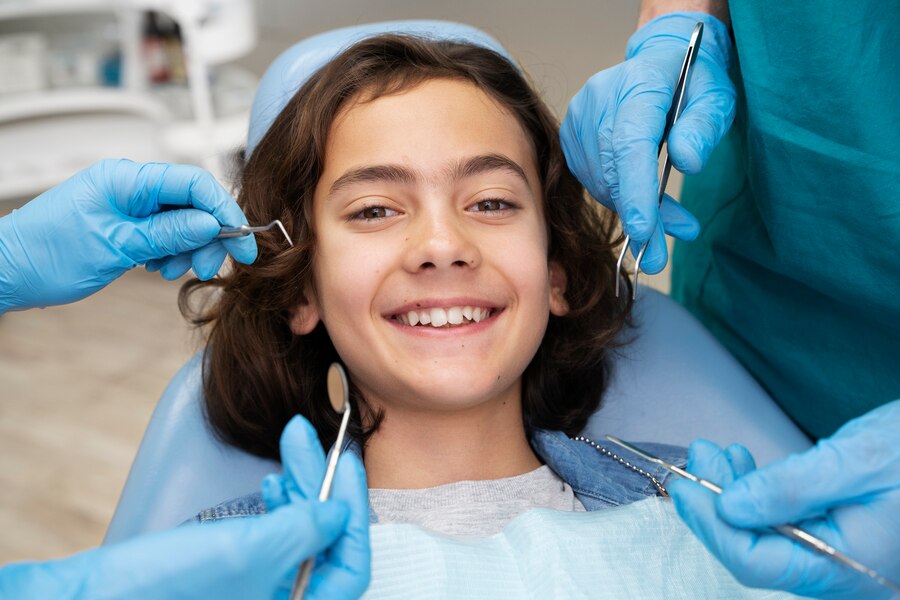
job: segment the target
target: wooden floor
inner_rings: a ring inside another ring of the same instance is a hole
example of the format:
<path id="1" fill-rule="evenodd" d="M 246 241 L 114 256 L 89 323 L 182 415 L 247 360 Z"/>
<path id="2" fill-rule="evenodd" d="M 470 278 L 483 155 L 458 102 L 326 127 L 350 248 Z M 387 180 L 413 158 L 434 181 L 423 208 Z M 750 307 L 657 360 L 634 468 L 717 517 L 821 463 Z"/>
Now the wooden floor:
<path id="1" fill-rule="evenodd" d="M 73 305 L 0 315 L 0 532 L 0 561 L 57 557 L 99 544 L 113 512 L 134 455 L 155 404 L 169 379 L 192 353 L 194 334 L 187 328 L 176 307 L 178 284 L 164 281 L 157 275 L 136 268 L 96 295 Z"/>

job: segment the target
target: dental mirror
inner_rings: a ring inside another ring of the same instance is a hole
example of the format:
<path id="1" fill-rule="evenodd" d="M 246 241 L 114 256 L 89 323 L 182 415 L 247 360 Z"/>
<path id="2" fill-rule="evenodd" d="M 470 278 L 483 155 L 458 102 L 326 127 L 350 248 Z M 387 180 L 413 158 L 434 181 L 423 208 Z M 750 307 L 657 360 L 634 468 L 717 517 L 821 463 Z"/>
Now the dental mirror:
<path id="1" fill-rule="evenodd" d="M 329 366 L 326 383 L 329 400 L 336 413 L 343 414 L 335 443 L 328 455 L 327 466 L 318 497 L 319 501 L 326 501 L 329 497 L 337 465 L 342 449 L 351 414 L 349 399 L 349 385 L 345 370 L 339 363 L 335 362 Z M 302 563 L 295 580 L 291 595 L 291 600 L 301 600 L 309 585 L 311 575 L 315 562 L 315 557 L 310 557 Z"/>
<path id="2" fill-rule="evenodd" d="M 347 377 L 343 368 L 340 364 L 335 362 L 330 365 L 327 374 L 327 386 L 328 396 L 332 407 L 338 414 L 343 414 L 348 403 L 349 393 Z"/>

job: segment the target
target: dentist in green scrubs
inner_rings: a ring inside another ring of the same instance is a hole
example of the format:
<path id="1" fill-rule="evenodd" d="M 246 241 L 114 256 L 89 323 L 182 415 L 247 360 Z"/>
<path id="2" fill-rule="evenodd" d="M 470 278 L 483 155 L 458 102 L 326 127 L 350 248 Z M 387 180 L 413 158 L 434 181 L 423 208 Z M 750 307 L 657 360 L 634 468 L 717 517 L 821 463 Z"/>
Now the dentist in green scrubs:
<path id="1" fill-rule="evenodd" d="M 900 576 L 900 323 L 900 2 L 875 0 L 804 2 L 753 0 L 643 0 L 638 28 L 627 44 L 626 62 L 595 74 L 571 102 L 560 133 L 570 168 L 598 201 L 618 213 L 637 250 L 642 242 L 650 242 L 641 267 L 648 273 L 660 272 L 668 260 L 664 233 L 676 236 L 671 295 L 696 315 L 745 366 L 804 431 L 819 442 L 812 450 L 757 470 L 745 449 L 694 443 L 690 467 L 698 474 L 728 484 L 721 498 L 683 481 L 672 490 L 680 514 L 714 554 L 743 582 L 823 598 L 891 598 L 893 592 L 777 536 L 758 533 L 759 528 L 802 520 L 834 546 L 898 582 Z M 667 139 L 674 166 L 686 174 L 681 206 L 669 198 L 657 209 L 657 153 L 673 90 L 693 26 L 699 20 L 705 24 L 701 48 L 687 91 L 687 106 Z"/>

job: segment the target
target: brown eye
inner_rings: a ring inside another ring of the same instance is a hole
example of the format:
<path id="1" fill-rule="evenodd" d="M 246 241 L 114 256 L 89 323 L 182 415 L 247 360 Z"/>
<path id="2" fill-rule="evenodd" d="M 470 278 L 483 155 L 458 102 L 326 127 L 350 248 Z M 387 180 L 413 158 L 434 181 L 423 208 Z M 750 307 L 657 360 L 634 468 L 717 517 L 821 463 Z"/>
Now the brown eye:
<path id="1" fill-rule="evenodd" d="M 365 220 L 363 221 L 377 220 L 398 214 L 397 211 L 381 206 L 367 206 L 360 211 L 354 214 L 349 218 L 352 220 Z"/>
<path id="2" fill-rule="evenodd" d="M 386 216 L 386 209 L 383 207 L 368 207 L 362 211 L 362 217 L 365 219 L 373 219 L 382 218 Z"/>
<path id="3" fill-rule="evenodd" d="M 475 212 L 497 212 L 516 208 L 510 203 L 500 199 L 486 199 L 478 202 L 472 206 L 471 210 Z"/>

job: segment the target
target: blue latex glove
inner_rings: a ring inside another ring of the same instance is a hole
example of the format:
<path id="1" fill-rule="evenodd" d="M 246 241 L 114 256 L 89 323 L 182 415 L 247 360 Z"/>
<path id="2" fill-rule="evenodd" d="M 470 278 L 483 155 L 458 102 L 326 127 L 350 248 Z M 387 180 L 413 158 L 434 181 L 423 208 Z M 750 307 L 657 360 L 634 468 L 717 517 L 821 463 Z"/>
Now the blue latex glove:
<path id="1" fill-rule="evenodd" d="M 46 192 L 0 220 L 0 312 L 74 302 L 100 290 L 129 269 L 146 263 L 148 270 L 159 270 L 166 279 L 176 279 L 192 267 L 200 279 L 213 278 L 228 252 L 239 262 L 252 263 L 258 251 L 253 237 L 214 240 L 221 226 L 246 224 L 246 219 L 235 201 L 208 172 L 193 166 L 158 163 L 139 164 L 122 159 L 100 161 Z"/>
<path id="2" fill-rule="evenodd" d="M 632 249 L 635 253 L 646 240 L 651 241 L 642 260 L 642 270 L 652 274 L 662 270 L 668 260 L 664 232 L 680 239 L 691 240 L 699 234 L 699 224 L 691 214 L 667 196 L 658 210 L 658 151 L 679 73 L 694 25 L 700 20 L 705 24 L 700 51 L 687 86 L 685 107 L 668 138 L 668 149 L 675 168 L 686 173 L 698 173 L 733 121 L 735 109 L 735 89 L 728 76 L 731 53 L 731 42 L 727 26 L 706 13 L 680 12 L 661 16 L 647 23 L 633 34 L 627 45 L 625 62 L 595 74 L 572 99 L 561 128 L 561 142 L 570 169 L 596 200 L 618 213 L 626 233 L 633 238 Z"/>
<path id="3" fill-rule="evenodd" d="M 339 498 L 347 502 L 350 508 L 350 515 L 345 534 L 317 558 L 307 593 L 313 596 L 338 599 L 359 597 L 369 585 L 371 567 L 371 551 L 369 541 L 369 515 L 367 483 L 364 467 L 357 456 L 347 450 L 340 455 L 330 498 Z M 317 498 L 326 468 L 326 459 L 314 428 L 303 417 L 295 416 L 289 423 L 280 441 L 280 450 L 283 467 L 283 475 L 269 475 L 263 480 L 262 494 L 269 510 L 279 510 L 281 506 Z M 293 576 L 282 591 L 287 595 L 293 582 Z"/>
<path id="4" fill-rule="evenodd" d="M 332 546 L 318 561 L 306 598 L 323 599 L 359 598 L 369 583 L 368 514 L 364 471 L 355 457 L 343 457 L 337 471 L 332 500 L 322 503 L 293 496 L 266 515 L 188 526 L 135 538 L 126 542 L 81 553 L 70 558 L 42 563 L 16 563 L 0 568 L 0 598 L 104 599 L 109 598 L 147 599 L 204 598 L 236 599 L 255 598 L 287 598 L 301 561 Z M 294 419 L 281 436 L 297 455 L 310 456 L 315 452 L 304 450 L 311 444 L 318 444 L 307 425 Z M 324 467 L 319 462 L 303 466 L 306 479 L 322 478 Z"/>
<path id="5" fill-rule="evenodd" d="M 812 597 L 836 599 L 891 598 L 893 593 L 865 576 L 825 558 L 777 534 L 748 530 L 793 522 L 896 583 L 900 579 L 900 399 L 847 423 L 830 438 L 821 440 L 813 449 L 757 470 L 747 449 L 736 445 L 722 451 L 714 444 L 700 440 L 691 445 L 688 471 L 722 485 L 724 492 L 719 496 L 687 480 L 676 481 L 668 487 L 681 517 L 712 553 L 743 583 L 750 586 L 779 589 Z"/>

